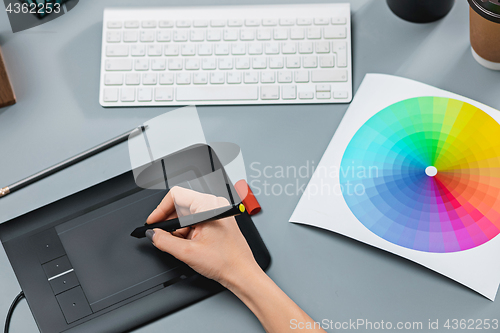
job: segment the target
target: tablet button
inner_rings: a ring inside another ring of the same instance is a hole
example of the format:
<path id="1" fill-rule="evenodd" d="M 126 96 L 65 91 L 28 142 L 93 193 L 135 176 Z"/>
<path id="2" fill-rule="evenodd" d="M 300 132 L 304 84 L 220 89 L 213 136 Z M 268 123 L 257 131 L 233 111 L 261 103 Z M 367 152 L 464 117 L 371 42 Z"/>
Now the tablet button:
<path id="1" fill-rule="evenodd" d="M 58 302 L 60 306 L 65 318 L 67 323 L 69 324 L 75 321 L 92 314 L 92 311 L 85 296 L 81 287 L 75 287 L 56 296 Z"/>
<path id="2" fill-rule="evenodd" d="M 36 245 L 36 251 L 41 264 L 43 264 L 47 262 L 62 256 L 66 254 L 64 249 L 56 232 L 55 229 L 52 228 L 48 230 L 33 236 L 34 242 Z"/>
<path id="3" fill-rule="evenodd" d="M 54 277 L 60 274 L 65 273 L 73 269 L 72 268 L 72 267 L 67 256 L 64 256 L 57 259 L 51 261 L 43 265 L 42 266 L 45 272 L 48 279 L 54 279 Z"/>
<path id="4" fill-rule="evenodd" d="M 49 281 L 55 295 L 59 294 L 65 291 L 75 287 L 79 285 L 79 282 L 76 275 L 74 271 L 72 271 L 68 273 L 53 279 Z"/>

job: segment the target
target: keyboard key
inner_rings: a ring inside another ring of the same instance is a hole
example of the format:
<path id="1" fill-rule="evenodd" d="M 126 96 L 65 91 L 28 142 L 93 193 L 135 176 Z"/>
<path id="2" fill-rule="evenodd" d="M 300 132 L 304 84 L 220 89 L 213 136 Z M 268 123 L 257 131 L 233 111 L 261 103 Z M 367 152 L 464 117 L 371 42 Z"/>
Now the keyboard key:
<path id="1" fill-rule="evenodd" d="M 290 39 L 297 40 L 304 39 L 305 37 L 305 35 L 304 28 L 292 28 L 290 31 Z"/>
<path id="2" fill-rule="evenodd" d="M 140 83 L 140 74 L 136 73 L 129 73 L 127 74 L 126 75 L 126 85 L 139 85 Z"/>
<path id="3" fill-rule="evenodd" d="M 174 83 L 174 74 L 169 72 L 165 73 L 161 73 L 159 77 L 159 84 L 162 85 L 170 85 Z"/>
<path id="4" fill-rule="evenodd" d="M 283 18 L 279 20 L 279 25 L 282 26 L 293 26 L 295 23 L 295 19 L 291 18 Z"/>
<path id="5" fill-rule="evenodd" d="M 221 39 L 221 30 L 211 29 L 207 31 L 206 37 L 207 41 L 220 41 Z"/>
<path id="6" fill-rule="evenodd" d="M 182 59 L 174 58 L 172 58 L 168 60 L 168 69 L 171 70 L 182 70 L 183 66 L 182 61 Z"/>
<path id="7" fill-rule="evenodd" d="M 231 53 L 234 55 L 245 55 L 246 53 L 246 44 L 242 43 L 233 43 L 231 47 Z"/>
<path id="8" fill-rule="evenodd" d="M 154 70 L 158 71 L 165 70 L 166 68 L 166 63 L 165 59 L 152 59 L 151 62 L 151 69 Z"/>
<path id="9" fill-rule="evenodd" d="M 311 73 L 311 81 L 314 82 L 343 82 L 347 81 L 347 70 L 313 70 Z"/>
<path id="10" fill-rule="evenodd" d="M 227 25 L 230 27 L 241 27 L 243 24 L 243 20 L 241 19 L 229 19 Z"/>
<path id="11" fill-rule="evenodd" d="M 105 76 L 104 81 L 105 85 L 122 85 L 123 83 L 123 74 L 114 74 L 108 73 L 110 74 L 105 74 Z"/>
<path id="12" fill-rule="evenodd" d="M 159 23 L 159 27 L 162 28 L 172 28 L 174 25 L 174 21 L 172 20 L 160 20 Z"/>
<path id="13" fill-rule="evenodd" d="M 329 24 L 329 20 L 330 19 L 322 17 L 324 18 L 314 18 L 314 24 L 317 25 L 327 25 Z"/>
<path id="14" fill-rule="evenodd" d="M 246 19 L 245 21 L 245 25 L 250 27 L 259 26 L 260 26 L 260 20 L 258 19 Z"/>
<path id="15" fill-rule="evenodd" d="M 345 17 L 332 17 L 331 20 L 331 24 L 336 25 L 342 25 L 346 24 L 347 21 Z"/>
<path id="16" fill-rule="evenodd" d="M 174 73 L 161 73 L 160 76 L 160 84 L 174 84 Z"/>
<path id="17" fill-rule="evenodd" d="M 313 53 L 313 43 L 311 42 L 300 42 L 299 45 L 299 53 L 304 54 L 308 54 Z"/>
<path id="18" fill-rule="evenodd" d="M 166 87 L 162 87 L 160 88 L 155 88 L 155 101 L 172 101 L 173 99 L 173 88 Z"/>
<path id="19" fill-rule="evenodd" d="M 122 27 L 122 22 L 120 21 L 108 21 L 107 26 L 108 28 L 113 29 L 118 29 Z"/>
<path id="20" fill-rule="evenodd" d="M 332 43 L 332 50 L 335 54 L 336 52 L 337 66 L 340 67 L 347 67 L 347 43 L 344 41 L 336 41 Z"/>
<path id="21" fill-rule="evenodd" d="M 296 86 L 294 85 L 284 85 L 282 89 L 282 98 L 285 99 L 296 99 Z"/>
<path id="22" fill-rule="evenodd" d="M 320 56 L 320 67 L 325 68 L 329 68 L 334 67 L 334 56 Z"/>
<path id="23" fill-rule="evenodd" d="M 298 70 L 294 72 L 294 74 L 295 82 L 300 83 L 304 83 L 309 82 L 309 71 L 305 70 Z"/>
<path id="24" fill-rule="evenodd" d="M 196 54 L 196 46 L 193 44 L 183 44 L 181 47 L 181 54 L 184 56 L 191 56 Z"/>
<path id="25" fill-rule="evenodd" d="M 346 91 L 335 91 L 333 94 L 334 99 L 347 99 L 348 97 L 348 92 Z"/>
<path id="26" fill-rule="evenodd" d="M 186 59 L 185 62 L 185 69 L 188 70 L 196 70 L 200 69 L 200 60 L 196 58 L 191 58 L 193 59 Z"/>
<path id="27" fill-rule="evenodd" d="M 119 31 L 108 31 L 106 35 L 106 41 L 109 43 L 117 43 L 121 41 L 121 32 Z"/>
<path id="28" fill-rule="evenodd" d="M 225 82 L 224 73 L 218 72 L 214 72 L 210 74 L 210 83 L 213 84 L 222 84 Z"/>
<path id="29" fill-rule="evenodd" d="M 261 83 L 274 83 L 275 81 L 275 72 L 273 71 L 262 71 L 261 74 Z"/>
<path id="30" fill-rule="evenodd" d="M 234 41 L 238 40 L 238 30 L 236 29 L 227 29 L 227 28 L 223 30 L 223 39 L 226 41 Z"/>
<path id="31" fill-rule="evenodd" d="M 271 29 L 258 29 L 257 32 L 257 39 L 260 40 L 269 40 L 271 39 L 271 35 L 272 33 Z"/>
<path id="32" fill-rule="evenodd" d="M 204 55 L 202 56 L 212 55 L 212 44 L 199 44 L 198 47 L 198 55 Z"/>
<path id="33" fill-rule="evenodd" d="M 208 82 L 207 73 L 205 72 L 198 72 L 193 74 L 193 83 L 196 84 L 207 84 Z"/>
<path id="34" fill-rule="evenodd" d="M 191 80 L 191 74 L 189 73 L 181 72 L 176 74 L 176 83 L 178 84 L 182 84 L 182 85 L 186 84 L 190 84 Z"/>
<path id="35" fill-rule="evenodd" d="M 148 55 L 151 56 L 161 56 L 162 54 L 162 45 L 153 44 L 149 44 L 151 45 L 148 45 Z"/>
<path id="36" fill-rule="evenodd" d="M 145 45 L 138 45 L 136 44 L 131 46 L 131 55 L 134 56 L 145 56 L 146 52 L 145 49 Z"/>
<path id="37" fill-rule="evenodd" d="M 258 72 L 245 72 L 244 77 L 244 83 L 252 84 L 253 83 L 258 83 L 259 81 L 259 77 Z"/>
<path id="38" fill-rule="evenodd" d="M 228 57 L 218 58 L 218 68 L 220 69 L 224 69 L 224 70 L 228 69 L 232 69 L 233 67 L 233 59 Z"/>
<path id="39" fill-rule="evenodd" d="M 346 31 L 346 27 L 340 26 L 333 26 L 331 27 L 325 27 L 324 30 L 324 38 L 327 39 L 341 39 L 346 38 L 347 34 Z"/>
<path id="40" fill-rule="evenodd" d="M 315 56 L 306 56 L 302 57 L 302 64 L 304 68 L 316 68 L 317 66 L 317 57 Z"/>
<path id="41" fill-rule="evenodd" d="M 122 88 L 121 91 L 121 99 L 119 99 L 123 102 L 134 102 L 135 100 L 135 88 Z"/>
<path id="42" fill-rule="evenodd" d="M 103 100 L 106 102 L 117 102 L 118 100 L 118 95 L 119 89 L 117 88 L 105 88 L 103 91 Z"/>
<path id="43" fill-rule="evenodd" d="M 264 57 L 253 57 L 252 60 L 252 68 L 257 69 L 263 69 L 267 68 L 267 59 Z"/>
<path id="44" fill-rule="evenodd" d="M 253 55 L 258 55 L 263 53 L 263 48 L 262 43 L 249 43 L 248 48 L 248 54 Z"/>
<path id="45" fill-rule="evenodd" d="M 140 35 L 140 41 L 143 42 L 153 42 L 155 38 L 155 32 L 152 30 L 141 30 Z"/>
<path id="46" fill-rule="evenodd" d="M 186 28 L 191 26 L 191 22 L 192 21 L 183 19 L 181 20 L 177 20 L 176 22 L 176 26 L 182 28 Z"/>
<path id="47" fill-rule="evenodd" d="M 129 49 L 128 45 L 107 45 L 106 48 L 106 56 L 111 57 L 117 57 L 128 56 L 129 50 Z"/>
<path id="48" fill-rule="evenodd" d="M 284 40 L 288 39 L 288 29 L 282 28 L 277 28 L 279 29 L 274 29 L 274 33 L 273 36 L 275 40 Z"/>
<path id="49" fill-rule="evenodd" d="M 191 30 L 190 33 L 190 40 L 193 41 L 204 41 L 205 39 L 205 32 L 204 30 L 200 30 L 196 29 L 198 30 Z"/>
<path id="50" fill-rule="evenodd" d="M 286 42 L 282 44 L 282 53 L 285 54 L 292 54 L 296 53 L 296 43 L 292 42 Z"/>
<path id="51" fill-rule="evenodd" d="M 311 25 L 312 23 L 312 19 L 308 18 L 297 18 L 297 25 L 304 26 Z"/>
<path id="52" fill-rule="evenodd" d="M 314 93 L 312 92 L 306 91 L 302 91 L 300 92 L 299 93 L 299 98 L 302 99 L 313 99 L 314 95 Z"/>
<path id="53" fill-rule="evenodd" d="M 286 57 L 286 67 L 289 68 L 300 68 L 300 57 L 296 56 Z"/>
<path id="54" fill-rule="evenodd" d="M 319 28 L 307 28 L 307 38 L 310 39 L 320 39 L 321 37 L 321 29 Z"/>
<path id="55" fill-rule="evenodd" d="M 135 28 L 139 28 L 140 23 L 138 22 L 140 21 L 134 20 L 128 20 L 130 21 L 125 21 L 125 25 L 124 23 L 125 28 L 131 28 L 129 29 Z"/>
<path id="56" fill-rule="evenodd" d="M 215 70 L 216 68 L 216 59 L 214 58 L 204 58 L 202 61 L 202 69 L 207 70 Z"/>
<path id="57" fill-rule="evenodd" d="M 105 69 L 108 71 L 128 71 L 132 70 L 132 60 L 130 59 L 106 59 L 105 65 Z"/>
<path id="58" fill-rule="evenodd" d="M 225 27 L 226 23 L 225 25 L 225 20 L 219 19 L 214 19 L 216 20 L 211 20 L 211 22 L 210 22 L 212 27 Z"/>
<path id="59" fill-rule="evenodd" d="M 331 90 L 331 85 L 327 84 L 319 84 L 317 85 L 316 86 L 316 92 L 330 92 Z"/>
<path id="60" fill-rule="evenodd" d="M 156 28 L 156 24 L 157 24 L 155 20 L 144 20 L 146 21 L 142 21 L 142 27 L 145 28 Z"/>
<path id="61" fill-rule="evenodd" d="M 319 99 L 330 99 L 331 97 L 331 93 L 329 92 L 317 92 L 316 94 L 316 98 Z"/>
<path id="62" fill-rule="evenodd" d="M 325 41 L 321 41 L 323 42 L 316 42 L 315 45 L 315 49 L 316 53 L 329 53 L 330 51 L 330 43 Z"/>
<path id="63" fill-rule="evenodd" d="M 249 69 L 250 67 L 250 58 L 246 57 L 237 57 L 235 60 L 235 68 L 238 69 Z"/>
<path id="64" fill-rule="evenodd" d="M 138 88 L 138 96 L 137 98 L 139 102 L 147 102 L 152 101 L 152 88 Z"/>
<path id="65" fill-rule="evenodd" d="M 279 86 L 275 85 L 265 85 L 261 86 L 261 99 L 264 100 L 275 100 L 279 99 Z"/>
<path id="66" fill-rule="evenodd" d="M 284 62 L 283 57 L 279 56 L 275 56 L 277 57 L 270 57 L 269 60 L 269 68 L 276 69 L 280 69 L 284 67 Z"/>
<path id="67" fill-rule="evenodd" d="M 209 24 L 208 20 L 194 20 L 193 25 L 195 27 L 208 27 L 208 22 Z"/>
<path id="68" fill-rule="evenodd" d="M 269 43 L 265 43 L 265 53 L 268 54 L 279 54 L 280 46 L 279 48 L 279 43 L 271 42 L 267 42 Z"/>
<path id="69" fill-rule="evenodd" d="M 149 59 L 135 59 L 135 62 L 134 67 L 136 71 L 144 71 L 149 69 Z"/>
<path id="70" fill-rule="evenodd" d="M 263 19 L 262 21 L 262 25 L 265 26 L 276 26 L 278 24 L 278 20 L 276 19 Z"/>
<path id="71" fill-rule="evenodd" d="M 245 41 L 250 41 L 255 39 L 255 30 L 249 29 L 244 29 L 240 30 L 240 40 Z"/>
<path id="72" fill-rule="evenodd" d="M 292 81 L 292 72 L 290 71 L 278 71 L 278 82 L 281 83 L 291 83 Z"/>
<path id="73" fill-rule="evenodd" d="M 131 30 L 133 31 L 124 31 L 123 34 L 123 41 L 126 42 L 137 42 L 138 40 L 138 33 L 139 32 Z"/>
<path id="74" fill-rule="evenodd" d="M 242 82 L 241 73 L 242 72 L 228 72 L 227 75 L 227 83 L 230 84 L 238 84 Z"/>
<path id="75" fill-rule="evenodd" d="M 171 40 L 171 31 L 169 30 L 158 30 L 157 33 L 157 41 L 160 42 L 167 42 Z"/>
<path id="76" fill-rule="evenodd" d="M 188 37 L 188 31 L 186 30 L 174 30 L 173 35 L 173 40 L 176 42 L 180 42 L 187 41 Z"/>
<path id="77" fill-rule="evenodd" d="M 253 100 L 258 100 L 258 86 L 247 86 L 235 85 L 233 86 L 202 86 L 180 87 L 176 88 L 176 101 L 203 101 L 205 100 L 210 101 Z"/>
<path id="78" fill-rule="evenodd" d="M 180 46 L 176 45 L 168 44 L 170 45 L 165 45 L 164 50 L 164 52 L 166 56 L 175 56 L 179 54 L 179 47 Z"/>

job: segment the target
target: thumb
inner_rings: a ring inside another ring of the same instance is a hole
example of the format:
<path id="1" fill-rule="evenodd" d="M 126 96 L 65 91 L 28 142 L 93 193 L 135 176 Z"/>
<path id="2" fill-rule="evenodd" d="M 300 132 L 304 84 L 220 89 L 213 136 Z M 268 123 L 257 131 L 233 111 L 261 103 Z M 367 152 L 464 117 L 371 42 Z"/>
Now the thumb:
<path id="1" fill-rule="evenodd" d="M 183 261 L 186 259 L 187 248 L 191 246 L 190 241 L 185 239 L 174 236 L 168 232 L 161 229 L 155 228 L 154 233 L 152 240 L 154 246 L 160 250 L 168 253 L 180 260 Z"/>

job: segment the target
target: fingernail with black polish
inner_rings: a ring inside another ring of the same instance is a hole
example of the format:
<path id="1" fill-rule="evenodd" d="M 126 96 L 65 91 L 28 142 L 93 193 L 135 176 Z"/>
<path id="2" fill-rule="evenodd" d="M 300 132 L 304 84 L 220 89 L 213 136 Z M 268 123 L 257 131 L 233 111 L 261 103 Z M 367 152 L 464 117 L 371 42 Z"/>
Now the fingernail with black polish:
<path id="1" fill-rule="evenodd" d="M 153 242 L 153 237 L 155 233 L 156 232 L 152 229 L 148 229 L 145 233 L 146 237 L 152 242 Z"/>

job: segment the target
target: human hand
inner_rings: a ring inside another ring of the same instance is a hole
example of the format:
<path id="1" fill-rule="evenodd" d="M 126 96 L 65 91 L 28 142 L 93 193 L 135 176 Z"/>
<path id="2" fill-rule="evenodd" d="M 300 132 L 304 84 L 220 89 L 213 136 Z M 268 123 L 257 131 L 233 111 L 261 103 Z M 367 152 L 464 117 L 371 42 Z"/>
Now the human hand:
<path id="1" fill-rule="evenodd" d="M 154 229 L 146 234 L 157 248 L 172 255 L 187 264 L 197 272 L 209 278 L 217 281 L 228 288 L 242 276 L 260 268 L 254 258 L 250 248 L 233 217 L 201 223 L 169 233 L 160 229 Z M 184 215 L 197 213 L 229 205 L 228 201 L 224 198 L 198 192 L 180 187 L 173 187 L 154 211 L 149 216 L 146 223 L 151 224 L 178 217 L 178 213 Z"/>

